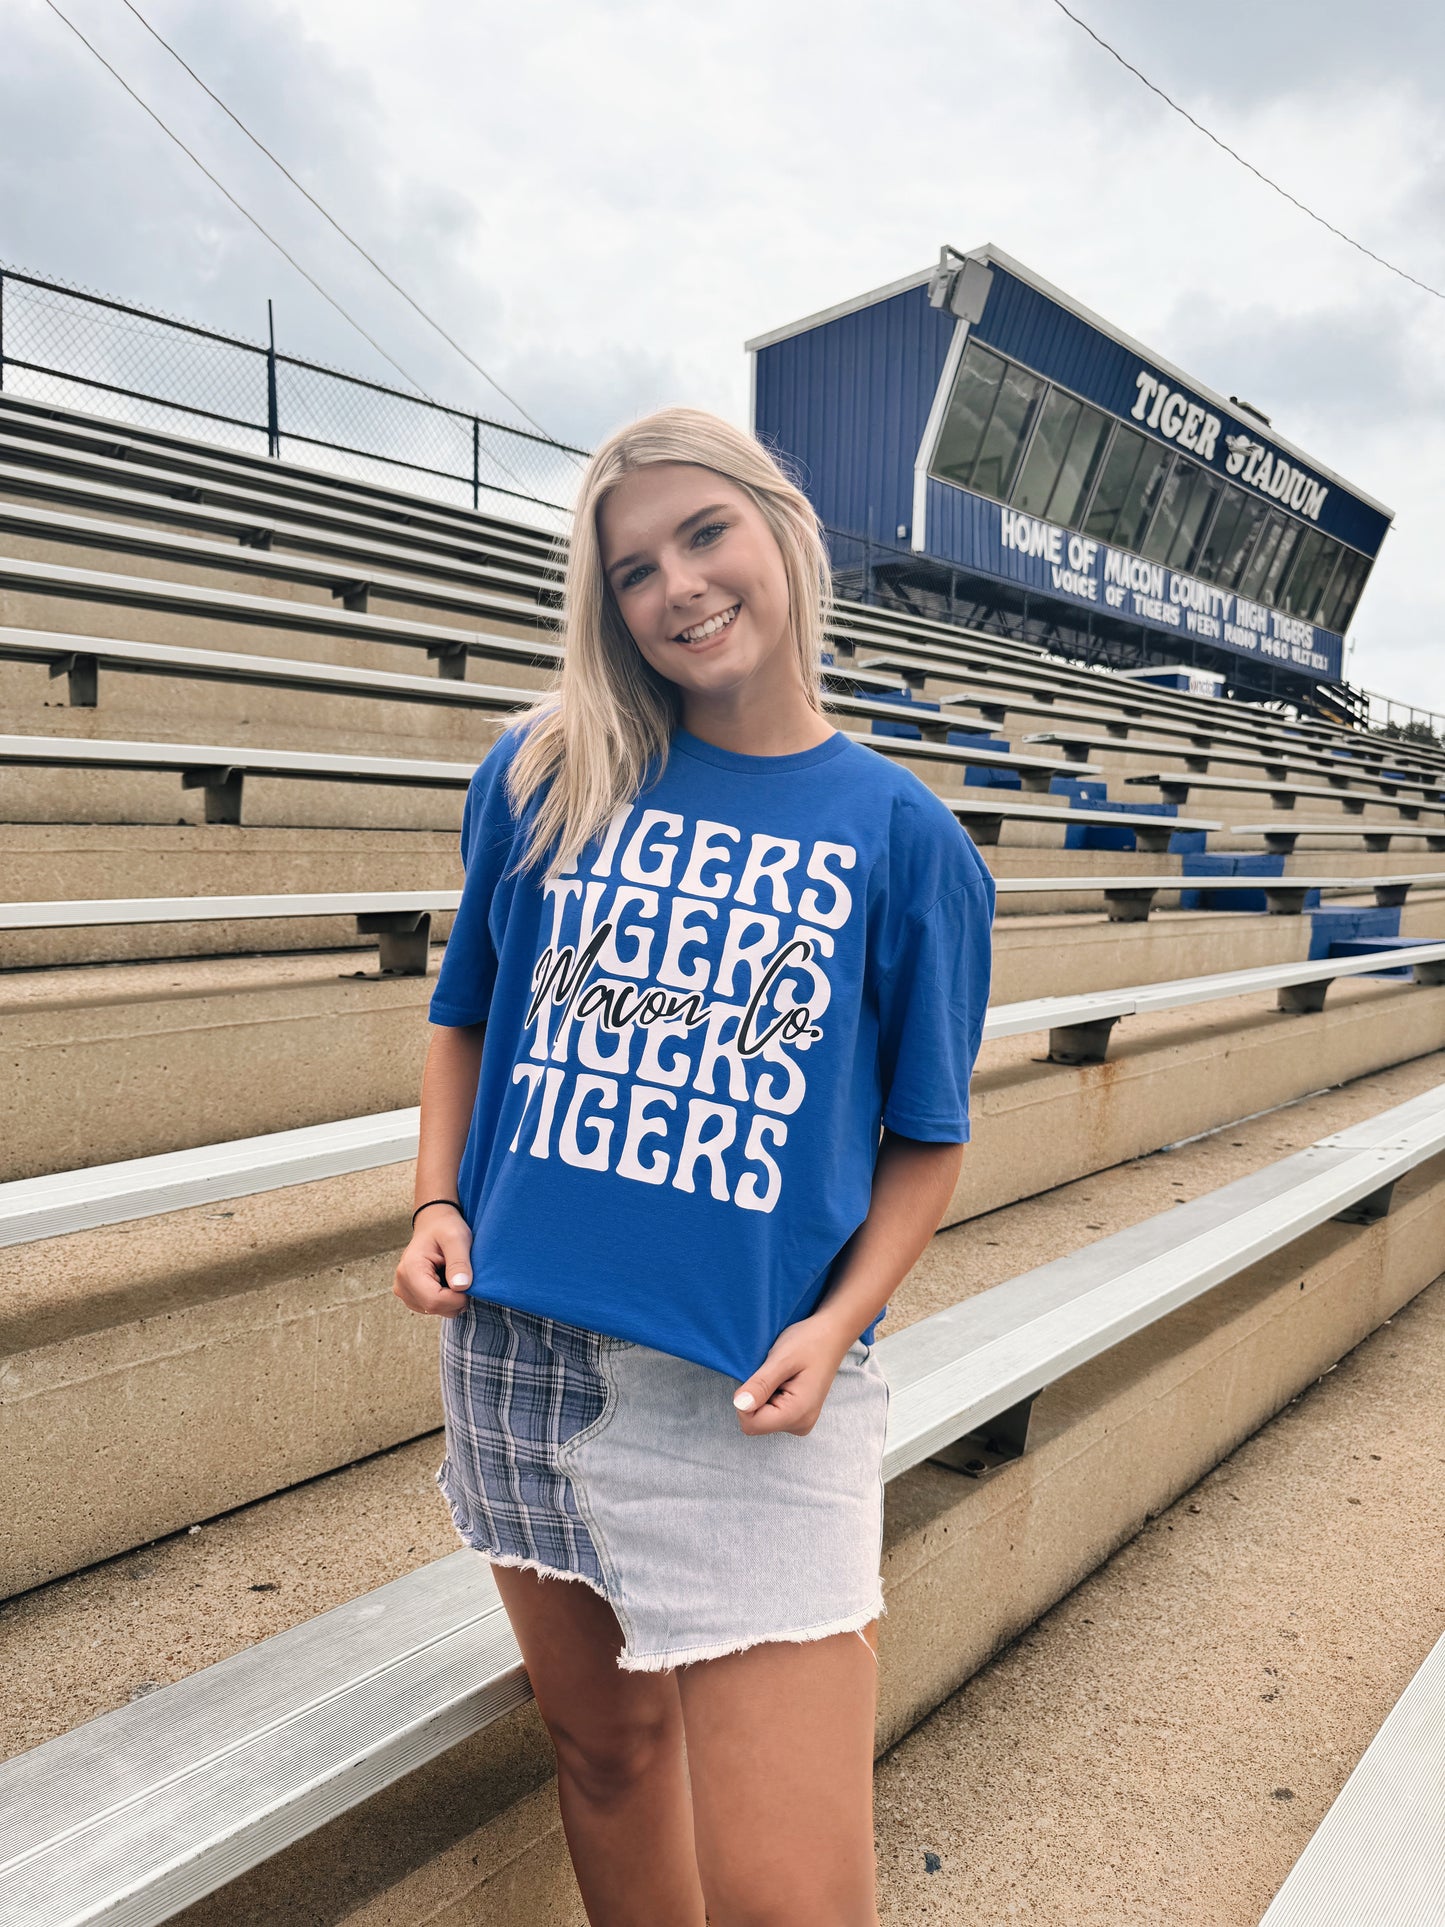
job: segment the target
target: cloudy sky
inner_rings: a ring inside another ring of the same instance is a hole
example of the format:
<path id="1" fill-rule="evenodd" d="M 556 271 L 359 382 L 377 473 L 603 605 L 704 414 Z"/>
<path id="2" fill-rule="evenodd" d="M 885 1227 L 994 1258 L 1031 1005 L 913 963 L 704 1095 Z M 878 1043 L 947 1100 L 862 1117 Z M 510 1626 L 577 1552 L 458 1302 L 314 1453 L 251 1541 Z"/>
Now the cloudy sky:
<path id="1" fill-rule="evenodd" d="M 544 426 L 586 446 L 625 419 L 675 400 L 746 418 L 746 337 L 929 265 L 940 246 L 993 240 L 1206 384 L 1254 400 L 1288 438 L 1396 510 L 1397 520 L 1356 618 L 1348 674 L 1355 683 L 1445 711 L 1439 584 L 1445 505 L 1445 304 L 1373 264 L 1271 193 L 1146 92 L 1047 0 L 925 0 L 888 8 L 846 0 L 731 0 L 696 9 L 632 0 L 554 0 L 545 8 L 459 0 L 135 0 L 138 7 L 310 189 Z M 1434 0 L 1192 0 L 1071 0 L 1075 10 L 1200 119 L 1323 216 L 1424 281 L 1445 289 L 1445 126 L 1434 81 L 1445 68 L 1445 10 Z M 0 79 L 0 260 L 258 337 L 272 296 L 281 346 L 390 381 L 396 374 L 216 192 L 40 0 L 7 0 Z M 354 255 L 152 41 L 122 0 L 56 1 L 228 187 L 431 394 L 505 417 L 507 406 Z"/>

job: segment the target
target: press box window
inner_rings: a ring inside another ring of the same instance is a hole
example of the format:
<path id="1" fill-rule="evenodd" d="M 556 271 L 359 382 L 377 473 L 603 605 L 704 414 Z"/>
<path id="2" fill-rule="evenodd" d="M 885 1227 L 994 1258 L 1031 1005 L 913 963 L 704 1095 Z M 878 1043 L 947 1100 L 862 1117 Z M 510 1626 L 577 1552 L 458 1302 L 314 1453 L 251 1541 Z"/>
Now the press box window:
<path id="1" fill-rule="evenodd" d="M 1045 514 L 1050 521 L 1071 528 L 1077 528 L 1081 510 L 1095 478 L 1107 440 L 1110 424 L 1104 413 L 1080 403 L 1078 418 Z"/>
<path id="2" fill-rule="evenodd" d="M 1011 496 L 1012 505 L 1039 518 L 1046 517 L 1049 499 L 1057 481 L 1082 409 L 1081 403 L 1059 389 L 1052 389 L 1048 395 L 1039 414 L 1038 425 Z"/>
<path id="3" fill-rule="evenodd" d="M 1103 461 L 1093 499 L 1086 513 L 1083 532 L 1090 538 L 1106 542 L 1111 541 L 1134 476 L 1148 445 L 1144 436 L 1118 425 Z"/>
<path id="4" fill-rule="evenodd" d="M 1144 537 L 1141 553 L 1150 560 L 1164 563 L 1174 570 L 1189 571 L 1200 533 L 1219 491 L 1219 484 L 1194 462 L 1178 455 L 1161 492 L 1157 510 Z"/>
<path id="5" fill-rule="evenodd" d="M 1170 450 L 1152 442 L 1146 442 L 1145 449 L 1130 481 L 1110 540 L 1117 546 L 1136 554 L 1142 553 L 1143 538 L 1155 511 L 1173 458 Z"/>
<path id="6" fill-rule="evenodd" d="M 962 356 L 931 469 L 937 477 L 1002 501 L 1007 501 L 1021 454 L 1031 430 L 1046 386 L 1042 379 L 992 353 L 971 341 Z"/>
<path id="7" fill-rule="evenodd" d="M 992 416 L 985 432 L 970 487 L 999 501 L 1007 500 L 1013 478 L 1046 384 L 1040 378 L 1015 365 L 1007 365 Z"/>
<path id="8" fill-rule="evenodd" d="M 1319 531 L 1314 529 L 1306 531 L 1297 547 L 1293 564 L 1280 589 L 1279 605 L 1285 612 L 1305 620 L 1311 619 L 1334 564 L 1338 545 Z"/>
<path id="9" fill-rule="evenodd" d="M 971 341 L 965 350 L 953 388 L 932 466 L 934 474 L 961 487 L 969 484 L 1007 365 L 1004 360 Z"/>
<path id="10" fill-rule="evenodd" d="M 1316 619 L 1323 627 L 1337 634 L 1343 634 L 1354 614 L 1370 565 L 1364 556 L 1346 549 L 1327 589 L 1320 613 Z"/>

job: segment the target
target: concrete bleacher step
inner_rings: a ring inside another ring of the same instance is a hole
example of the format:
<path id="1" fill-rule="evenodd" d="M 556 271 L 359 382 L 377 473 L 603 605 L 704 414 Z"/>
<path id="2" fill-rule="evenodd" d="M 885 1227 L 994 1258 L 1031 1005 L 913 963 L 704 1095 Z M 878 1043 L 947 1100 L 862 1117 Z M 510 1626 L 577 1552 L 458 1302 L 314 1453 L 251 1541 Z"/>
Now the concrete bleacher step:
<path id="1" fill-rule="evenodd" d="M 379 975 L 376 949 L 190 958 L 13 973 L 0 981 L 0 1061 L 21 1125 L 5 1135 L 0 1181 L 59 1171 L 414 1104 L 426 1045 L 425 1013 L 431 978 Z"/>
<path id="2" fill-rule="evenodd" d="M 118 479 L 122 486 L 141 482 L 159 500 L 179 494 L 258 504 L 322 525 L 379 532 L 420 552 L 430 543 L 465 558 L 480 541 L 543 572 L 555 557 L 549 540 L 533 532 L 393 490 L 358 484 L 145 431 L 120 430 L 95 418 L 7 404 L 0 411 L 0 451 L 21 457 L 18 471 L 37 492 L 88 466 L 93 488 Z M 1069 665 L 1046 664 L 1026 645 L 918 617 L 846 604 L 840 606 L 839 649 L 900 646 L 926 668 L 930 658 L 956 666 L 973 660 L 1056 698 L 1061 688 L 1095 699 L 1111 682 Z M 1395 760 L 1414 757 L 1438 770 L 1445 761 L 1438 752 L 1305 719 L 1285 727 L 1255 716 L 1240 706 L 1119 681 L 1108 700 L 1140 717 L 1213 718 L 1215 728 L 1245 740 L 1253 730 L 1261 739 L 1327 750 L 1343 745 Z M 26 486 L 21 478 L 14 491 L 23 500 Z"/>
<path id="3" fill-rule="evenodd" d="M 70 824 L 0 823 L 0 901 L 39 901 L 53 895 L 58 885 L 73 897 L 100 898 L 120 891 L 129 896 L 224 896 L 276 891 L 318 892 L 457 889 L 463 880 L 455 829 L 415 830 L 300 829 L 216 824 Z M 355 925 L 348 919 L 257 924 L 140 926 L 66 930 L 0 931 L 0 970 L 95 962 L 306 948 L 355 948 Z M 440 936 L 448 920 L 437 918 L 432 933 Z"/>
<path id="4" fill-rule="evenodd" d="M 0 1249 L 0 1384 L 0 1481 L 9 1528 L 0 1562 L 0 1596 L 19 1591 L 433 1430 L 440 1424 L 434 1326 L 404 1317 L 390 1291 L 394 1267 L 409 1231 L 411 1167 L 408 1161 Z"/>
<path id="5" fill-rule="evenodd" d="M 487 596 L 488 611 L 465 620 L 422 621 L 346 608 L 332 601 L 183 584 L 168 578 L 0 559 L 0 621 L 12 628 L 74 632 L 148 642 L 296 655 L 298 638 L 305 637 L 305 653 L 320 660 L 349 661 L 359 666 L 412 670 L 424 665 L 428 654 L 465 653 L 491 662 L 516 664 L 518 674 L 529 666 L 554 667 L 559 659 L 552 618 L 516 597 Z"/>
<path id="6" fill-rule="evenodd" d="M 443 503 L 438 499 L 297 464 L 252 456 L 217 444 L 35 403 L 7 394 L 0 398 L 0 449 L 10 461 L 31 467 L 37 478 L 80 475 L 191 501 L 234 501 L 283 507 L 287 515 L 323 526 L 388 530 L 396 540 L 442 547 L 468 555 L 481 542 L 522 558 L 544 559 L 552 553 L 553 530 Z"/>
<path id="7" fill-rule="evenodd" d="M 269 496 L 264 488 L 206 489 L 201 503 L 166 487 L 144 489 L 133 464 L 125 472 L 99 461 L 90 476 L 67 473 L 15 460 L 16 445 L 0 428 L 0 518 L 6 504 L 30 515 L 37 505 L 106 518 L 136 532 L 219 538 L 237 546 L 353 561 L 474 586 L 521 574 L 538 588 L 561 580 L 556 548 L 516 527 L 484 524 L 452 537 L 438 537 L 357 511 L 333 510 L 318 515 L 306 507 Z"/>
<path id="8" fill-rule="evenodd" d="M 4 1063 L 24 1120 L 0 1153 L 0 1182 L 384 1110 L 416 1100 L 432 977 L 381 974 L 375 949 L 165 959 L 17 973 L 0 985 Z M 974 1086 L 990 1128 L 970 1158 L 959 1195 L 973 1212 L 1078 1174 L 1080 1158 L 1103 1164 L 1239 1115 L 1437 1048 L 1445 1038 L 1445 987 L 1357 977 L 1336 986 L 1322 1012 L 1281 1013 L 1270 998 L 1245 997 L 1132 1019 L 1105 1065 L 1078 1067 L 1036 1061 L 1044 1047 L 1037 1036 L 985 1043 Z M 1047 1112 L 1058 1116 L 1058 1128 L 1040 1140 L 1037 1121 Z"/>
<path id="9" fill-rule="evenodd" d="M 0 1303 L 12 1307 L 3 1344 L 11 1396 L 2 1426 L 0 1509 L 27 1523 L 16 1555 L 27 1585 L 157 1534 L 414 1433 L 435 1422 L 435 1370 L 419 1324 L 392 1318 L 391 1272 L 405 1233 L 406 1164 L 395 1165 L 37 1240 L 0 1251 Z M 1316 1091 L 1323 1060 L 1338 1083 L 1445 1047 L 1445 990 L 1351 978 L 1334 983 L 1324 1011 L 1300 1017 L 1242 998 L 1125 1018 L 1103 1063 L 1047 1063 L 1047 1030 L 985 1042 L 975 1083 L 976 1135 L 944 1224 L 960 1223 Z M 311 974 L 289 1023 L 254 987 L 225 1047 L 243 1055 L 248 1092 L 235 1093 L 193 1056 L 184 1086 L 221 1094 L 218 1107 L 181 1109 L 179 1143 L 220 1141 L 345 1114 L 313 1103 L 313 1091 L 373 1079 L 377 1016 L 329 1001 Z M 145 1067 L 208 1037 L 188 1001 L 150 1011 L 124 1038 L 108 1028 L 94 1054 L 132 1116 L 93 1119 L 55 1100 L 36 1103 L 21 1160 L 38 1172 L 63 1168 L 64 1144 L 91 1143 L 84 1165 L 161 1151 L 176 1122 Z M 107 1508 L 94 1508 L 83 1470 L 102 1446 L 116 1476 Z M 100 1087 L 81 1050 L 69 1050 L 66 1075 L 86 1091 Z M 425 980 L 397 979 L 385 987 L 425 996 Z M 418 1024 L 414 1008 L 398 1054 L 405 1058 Z M 269 1069 L 262 1053 L 279 1034 L 282 1048 Z M 322 1352 L 347 1366 L 317 1373 Z M 175 988 L 186 973 L 155 965 Z M 179 1039 L 158 1029 L 177 1016 Z M 354 1110 L 385 1109 L 385 1096 Z"/>
<path id="10" fill-rule="evenodd" d="M 1400 1183 L 1391 1216 L 1367 1227 L 1329 1223 L 1062 1380 L 1038 1400 L 1028 1454 L 983 1481 L 925 1462 L 888 1486 L 879 1747 L 885 1750 L 1305 1386 L 1427 1284 L 1436 1271 L 1445 1211 L 1445 1174 L 1438 1159 Z M 453 1543 L 430 1478 L 440 1451 L 431 1437 L 12 1601 L 2 1615 L 16 1678 L 0 1723 L 6 1751 L 29 1747 L 434 1559 Z M 465 1744 L 191 1909 L 186 1927 L 247 1927 L 308 1916 L 324 1894 L 327 1920 L 359 1927 L 416 1918 L 505 1920 L 522 1927 L 579 1919 L 547 1782 L 546 1749 L 530 1709 L 520 1708 L 476 1743 Z M 1417 1063 L 1002 1211 L 966 1234 L 939 1235 L 889 1311 L 895 1330 L 1076 1247 L 1086 1212 L 1090 1234 L 1121 1230 L 1439 1084 L 1441 1061 Z"/>
<path id="11" fill-rule="evenodd" d="M 1445 1536 L 1445 1408 L 1438 1360 L 1445 1355 L 1445 1280 L 1440 1278 L 1184 1495 L 1149 1517 L 1141 1532 L 877 1762 L 875 1800 L 882 1927 L 1022 1920 L 1079 1927 L 1166 1921 L 1177 1927 L 1398 1927 L 1440 1919 L 1439 1778 L 1418 1758 L 1329 1860 L 1306 1843 L 1442 1627 L 1438 1548 Z M 1301 1849 L 1307 1856 L 1269 1910 Z"/>
<path id="12" fill-rule="evenodd" d="M 99 513 L 84 514 L 0 503 L 0 555 L 79 567 L 115 568 L 121 572 L 152 573 L 159 565 L 171 580 L 291 595 L 318 592 L 352 606 L 372 606 L 425 619 L 432 609 L 464 613 L 487 607 L 484 598 L 494 592 L 556 604 L 557 581 L 537 570 L 507 562 L 477 563 L 465 576 L 457 566 L 450 579 L 409 571 L 407 554 L 380 540 L 373 544 L 358 541 L 351 552 L 336 556 L 305 555 L 276 545 L 274 528 L 254 521 L 241 531 L 249 540 L 204 534 L 146 530 Z"/>
<path id="13" fill-rule="evenodd" d="M 116 428 L 89 418 L 62 419 L 62 411 L 7 414 L 0 416 L 0 442 L 11 439 L 12 452 L 22 452 L 37 489 L 61 467 L 89 463 L 96 477 L 142 482 L 171 494 L 205 495 L 208 488 L 248 503 L 269 497 L 282 512 L 340 526 L 390 530 L 395 538 L 418 547 L 450 541 L 465 556 L 478 531 L 501 552 L 526 557 L 534 567 L 551 559 L 548 544 L 529 531 L 471 516 L 401 492 L 323 478 L 285 464 L 265 463 L 173 438 Z M 843 604 L 839 639 L 877 648 L 896 642 L 958 662 L 972 658 L 1039 675 L 1044 666 L 1029 647 L 942 623 Z M 1242 735 L 1269 725 L 1234 705 L 1121 682 L 1116 699 L 1139 715 L 1217 717 L 1217 727 Z M 1288 730 L 1296 745 L 1329 746 L 1362 738 L 1318 722 L 1304 721 Z M 1046 673 L 1055 679 L 1050 695 L 1061 684 L 1088 696 L 1099 691 L 1100 679 L 1073 667 L 1049 664 Z M 1379 754 L 1421 755 L 1438 767 L 1442 760 L 1413 745 L 1396 745 L 1381 737 L 1365 737 L 1365 744 Z M 28 429 L 42 439 L 16 445 L 12 438 Z M 203 481 L 176 488 L 176 479 L 198 473 Z"/>

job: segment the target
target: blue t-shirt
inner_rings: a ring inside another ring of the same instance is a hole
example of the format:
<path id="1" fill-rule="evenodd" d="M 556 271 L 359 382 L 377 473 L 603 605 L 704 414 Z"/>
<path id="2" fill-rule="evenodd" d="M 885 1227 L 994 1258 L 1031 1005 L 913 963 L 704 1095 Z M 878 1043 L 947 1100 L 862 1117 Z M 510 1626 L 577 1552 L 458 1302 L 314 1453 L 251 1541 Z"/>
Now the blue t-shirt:
<path id="1" fill-rule="evenodd" d="M 968 1089 L 989 996 L 994 880 L 953 814 L 917 777 L 840 733 L 801 753 L 762 757 L 725 750 L 678 729 L 665 759 L 564 873 L 542 886 L 536 868 L 512 876 L 539 799 L 515 817 L 503 781 L 525 725 L 511 724 L 488 753 L 468 789 L 462 832 L 465 887 L 428 1013 L 442 1027 L 487 1023 L 476 1105 L 459 1173 L 459 1198 L 473 1233 L 474 1295 L 651 1347 L 743 1379 L 759 1367 L 781 1330 L 817 1308 L 839 1252 L 868 1213 L 881 1125 L 913 1139 L 961 1143 L 970 1137 Z"/>

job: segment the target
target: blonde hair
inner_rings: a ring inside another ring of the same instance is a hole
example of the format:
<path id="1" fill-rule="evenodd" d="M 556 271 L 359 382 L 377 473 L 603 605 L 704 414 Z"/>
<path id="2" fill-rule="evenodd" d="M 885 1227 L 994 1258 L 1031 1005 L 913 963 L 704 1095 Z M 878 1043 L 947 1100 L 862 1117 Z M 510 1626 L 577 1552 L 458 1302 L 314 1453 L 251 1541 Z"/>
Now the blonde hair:
<path id="1" fill-rule="evenodd" d="M 670 406 L 617 431 L 591 456 L 576 503 L 566 568 L 561 628 L 565 656 L 556 683 L 511 722 L 523 738 L 508 771 L 508 793 L 515 815 L 543 790 L 518 869 L 544 862 L 548 877 L 570 864 L 623 803 L 635 796 L 654 757 L 663 765 L 682 710 L 679 690 L 648 663 L 627 628 L 603 569 L 598 526 L 599 507 L 624 476 L 655 463 L 684 463 L 709 469 L 741 490 L 758 510 L 778 543 L 785 569 L 792 641 L 807 701 L 819 712 L 822 645 L 831 605 L 831 575 L 821 526 L 811 503 L 771 453 L 752 436 L 707 411 Z"/>

